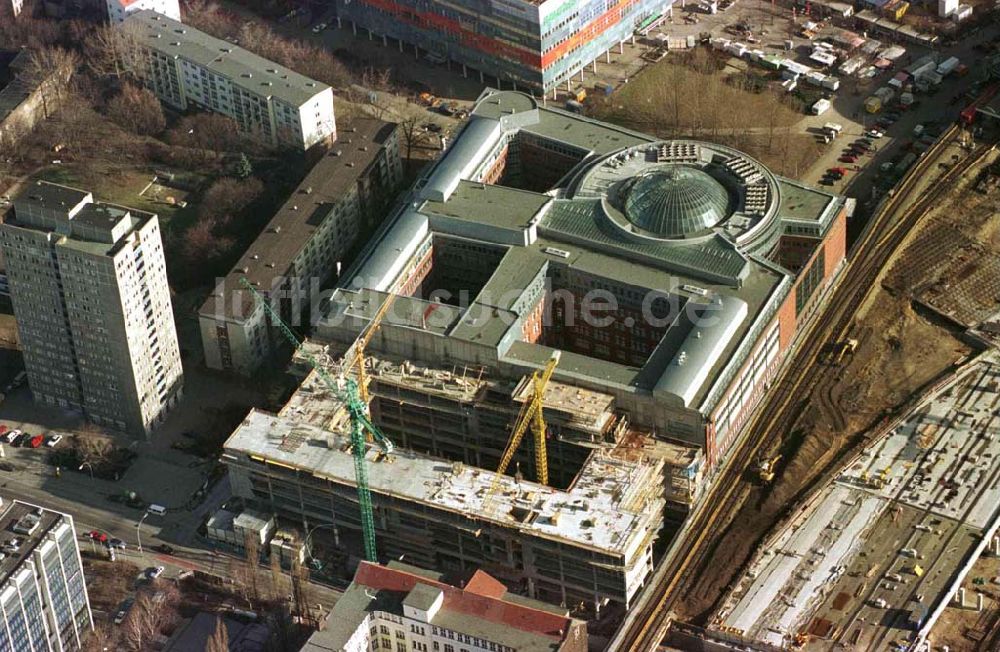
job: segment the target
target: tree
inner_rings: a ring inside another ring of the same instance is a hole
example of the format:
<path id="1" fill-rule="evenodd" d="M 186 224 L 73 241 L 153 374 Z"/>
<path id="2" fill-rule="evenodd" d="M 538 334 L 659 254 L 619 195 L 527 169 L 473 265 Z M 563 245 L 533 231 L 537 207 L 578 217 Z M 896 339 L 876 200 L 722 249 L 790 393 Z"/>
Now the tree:
<path id="1" fill-rule="evenodd" d="M 32 50 L 22 74 L 26 81 L 37 86 L 42 100 L 44 118 L 50 117 L 50 112 L 55 110 L 57 104 L 61 104 L 68 93 L 68 85 L 79 63 L 79 56 L 74 52 L 56 47 L 40 47 Z"/>
<path id="2" fill-rule="evenodd" d="M 235 121 L 229 117 L 214 113 L 198 113 L 183 118 L 175 129 L 170 132 L 169 139 L 172 145 L 207 150 L 217 152 L 227 152 L 242 151 L 246 146 L 246 140 Z"/>
<path id="3" fill-rule="evenodd" d="M 204 194 L 199 211 L 199 218 L 204 221 L 212 221 L 216 229 L 228 227 L 236 217 L 263 193 L 263 185 L 261 181 L 255 178 L 241 180 L 231 177 L 224 177 L 214 182 Z"/>
<path id="4" fill-rule="evenodd" d="M 214 632 L 208 640 L 206 645 L 205 652 L 229 652 L 229 648 L 228 631 L 222 617 L 217 615 L 216 620 L 216 626 Z"/>
<path id="5" fill-rule="evenodd" d="M 141 45 L 136 26 L 128 24 L 119 26 L 105 25 L 98 27 L 83 42 L 83 50 L 88 67 L 99 77 L 112 77 L 118 80 L 128 75 L 139 82 L 146 77 L 149 60 L 149 52 Z"/>
<path id="6" fill-rule="evenodd" d="M 121 92 L 107 103 L 107 115 L 121 127 L 137 135 L 154 136 L 162 132 L 167 124 L 160 102 L 152 92 L 128 82 L 123 85 Z"/>
<path id="7" fill-rule="evenodd" d="M 235 172 L 238 179 L 246 179 L 253 174 L 253 167 L 249 159 L 245 153 L 241 153 L 238 162 L 237 161 Z"/>
<path id="8" fill-rule="evenodd" d="M 408 162 L 412 159 L 412 149 L 416 144 L 421 135 L 418 129 L 418 121 L 416 117 L 412 116 L 399 121 L 401 134 L 402 134 L 406 148 L 406 156 Z"/>

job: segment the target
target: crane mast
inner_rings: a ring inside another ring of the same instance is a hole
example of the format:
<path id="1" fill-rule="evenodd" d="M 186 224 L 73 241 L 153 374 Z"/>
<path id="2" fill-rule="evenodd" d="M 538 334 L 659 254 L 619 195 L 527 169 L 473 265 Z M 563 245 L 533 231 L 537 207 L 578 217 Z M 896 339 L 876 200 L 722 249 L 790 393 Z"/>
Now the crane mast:
<path id="1" fill-rule="evenodd" d="M 334 395 L 344 403 L 350 418 L 350 436 L 366 560 L 377 563 L 377 552 L 372 502 L 365 456 L 366 451 L 365 432 L 370 433 L 385 455 L 390 455 L 394 449 L 393 444 L 368 417 L 367 404 L 355 380 L 341 376 L 335 381 L 312 355 L 301 348 L 302 343 L 262 294 L 253 287 L 245 278 L 241 278 L 240 283 L 264 309 L 284 336 L 308 363 Z"/>
<path id="2" fill-rule="evenodd" d="M 530 392 L 518 415 L 504 452 L 490 486 L 484 497 L 483 509 L 486 516 L 490 515 L 494 506 L 494 499 L 502 478 L 529 427 L 534 433 L 536 477 L 540 484 L 548 484 L 547 454 L 545 437 L 546 427 L 543 416 L 543 402 L 544 390 L 554 372 L 561 355 L 560 351 L 554 351 L 544 369 L 533 373 L 530 384 Z"/>

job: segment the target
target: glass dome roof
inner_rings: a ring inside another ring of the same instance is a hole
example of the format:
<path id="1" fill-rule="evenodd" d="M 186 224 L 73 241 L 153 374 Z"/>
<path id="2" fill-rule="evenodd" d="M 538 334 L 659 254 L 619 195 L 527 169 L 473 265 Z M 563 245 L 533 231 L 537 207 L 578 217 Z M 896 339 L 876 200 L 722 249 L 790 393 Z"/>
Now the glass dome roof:
<path id="1" fill-rule="evenodd" d="M 624 212 L 629 221 L 642 230 L 652 235 L 665 238 L 682 238 L 700 233 L 718 224 L 729 215 L 730 196 L 725 187 L 708 173 L 696 168 L 678 165 L 665 169 L 660 169 L 636 178 L 628 191 L 624 204 Z"/>

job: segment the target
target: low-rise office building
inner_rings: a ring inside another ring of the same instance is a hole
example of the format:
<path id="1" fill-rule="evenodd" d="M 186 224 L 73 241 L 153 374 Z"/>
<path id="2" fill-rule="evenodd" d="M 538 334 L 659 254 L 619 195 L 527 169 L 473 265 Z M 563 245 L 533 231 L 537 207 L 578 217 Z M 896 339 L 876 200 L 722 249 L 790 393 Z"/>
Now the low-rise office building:
<path id="1" fill-rule="evenodd" d="M 179 110 L 198 108 L 232 117 L 242 130 L 272 144 L 307 149 L 317 143 L 335 137 L 336 131 L 332 88 L 250 52 L 228 41 L 216 38 L 151 10 L 141 10 L 127 17 L 123 25 L 133 34 L 137 45 L 147 54 L 140 75 L 147 87 L 165 103 Z"/>
<path id="2" fill-rule="evenodd" d="M 320 159 L 227 276 L 222 279 L 200 310 L 199 319 L 206 365 L 212 369 L 228 370 L 245 375 L 253 373 L 270 354 L 277 335 L 267 322 L 264 311 L 240 285 L 240 280 L 245 279 L 266 296 L 282 291 L 298 290 L 304 300 L 296 313 L 307 307 L 312 291 L 327 283 L 358 244 L 359 235 L 370 231 L 382 218 L 402 181 L 399 125 L 370 118 L 358 118 L 345 125 L 332 149 Z M 291 300 L 283 302 L 283 313 L 292 318 Z"/>
<path id="3" fill-rule="evenodd" d="M 339 600 L 327 619 L 326 627 L 311 636 L 301 652 L 367 652 L 371 650 L 433 652 L 586 652 L 588 638 L 585 623 L 568 616 L 566 610 L 508 593 L 504 585 L 486 573 L 478 570 L 460 587 L 444 581 L 441 575 L 396 562 L 386 566 L 362 562 L 351 585 Z"/>

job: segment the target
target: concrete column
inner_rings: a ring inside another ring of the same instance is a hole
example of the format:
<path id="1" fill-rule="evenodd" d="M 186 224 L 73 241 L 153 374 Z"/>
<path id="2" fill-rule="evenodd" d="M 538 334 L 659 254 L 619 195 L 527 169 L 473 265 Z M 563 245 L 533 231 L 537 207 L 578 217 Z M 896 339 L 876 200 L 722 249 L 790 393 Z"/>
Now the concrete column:
<path id="1" fill-rule="evenodd" d="M 385 36 L 384 34 L 382 37 L 383 45 L 383 47 L 387 47 L 388 43 L 386 34 Z"/>
<path id="2" fill-rule="evenodd" d="M 977 596 L 976 609 L 977 612 L 981 612 L 983 610 L 984 602 L 984 596 L 982 592 L 977 592 L 976 595 Z"/>
<path id="3" fill-rule="evenodd" d="M 336 18 L 338 29 L 342 28 L 342 20 L 340 16 L 339 16 Z"/>
<path id="4" fill-rule="evenodd" d="M 557 100 L 558 98 L 557 94 L 558 92 L 556 87 L 553 87 L 552 93 L 552 97 L 553 101 Z"/>
<path id="5" fill-rule="evenodd" d="M 606 52 L 606 63 L 610 64 L 611 62 L 611 57 L 610 50 L 609 48 Z"/>
<path id="6" fill-rule="evenodd" d="M 634 46 L 636 42 L 636 38 L 634 34 L 635 33 L 633 33 L 630 38 L 630 44 Z"/>
<path id="7" fill-rule="evenodd" d="M 419 46 L 415 45 L 414 44 L 415 58 L 415 59 L 419 59 Z"/>
<path id="8" fill-rule="evenodd" d="M 402 40 L 399 40 L 398 43 L 399 48 L 399 52 L 402 53 L 404 50 L 404 48 Z"/>
<path id="9" fill-rule="evenodd" d="M 352 21 L 352 34 L 355 36 L 357 36 L 357 27 L 356 23 Z"/>
<path id="10" fill-rule="evenodd" d="M 569 93 L 572 89 L 571 88 L 571 80 L 569 79 L 568 78 L 566 84 L 567 90 Z"/>
<path id="11" fill-rule="evenodd" d="M 620 55 L 624 53 L 624 42 L 620 40 L 618 50 L 619 48 L 619 53 Z"/>
<path id="12" fill-rule="evenodd" d="M 371 29 L 368 29 L 368 40 L 371 41 L 373 40 L 373 33 Z"/>
<path id="13" fill-rule="evenodd" d="M 595 59 L 592 63 L 592 69 L 593 73 L 597 74 L 597 60 Z"/>
<path id="14" fill-rule="evenodd" d="M 462 63 L 462 72 L 463 78 L 467 78 L 468 77 L 466 64 Z"/>
<path id="15" fill-rule="evenodd" d="M 480 81 L 481 83 L 485 83 L 484 76 L 484 74 L 480 69 L 479 73 Z"/>
<path id="16" fill-rule="evenodd" d="M 581 68 L 580 73 L 580 79 L 582 83 L 584 80 L 584 70 L 585 69 Z"/>
<path id="17" fill-rule="evenodd" d="M 965 606 L 965 588 L 961 587 L 958 591 L 958 600 L 959 604 L 963 609 Z"/>
<path id="18" fill-rule="evenodd" d="M 516 81 L 514 80 L 511 81 L 513 90 L 517 91 Z"/>

